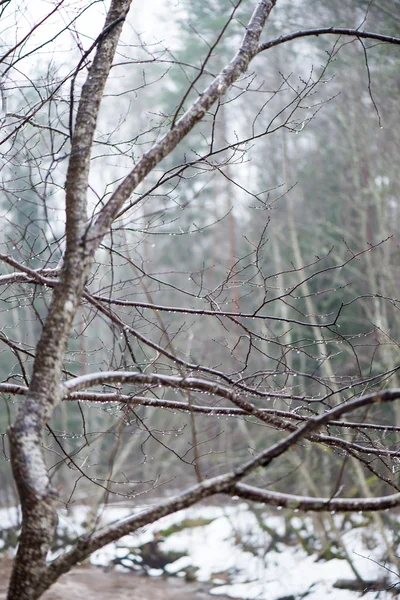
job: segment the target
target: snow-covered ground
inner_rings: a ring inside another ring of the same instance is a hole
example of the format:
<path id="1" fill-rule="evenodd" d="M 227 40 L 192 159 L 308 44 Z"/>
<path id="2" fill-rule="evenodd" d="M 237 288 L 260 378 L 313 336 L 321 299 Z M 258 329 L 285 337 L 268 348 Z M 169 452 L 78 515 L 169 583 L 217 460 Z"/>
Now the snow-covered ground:
<path id="1" fill-rule="evenodd" d="M 346 559 L 317 560 L 317 554 L 310 555 L 298 544 L 292 546 L 280 543 L 273 549 L 266 551 L 271 541 L 271 534 L 261 527 L 255 514 L 247 504 L 240 503 L 226 507 L 212 506 L 197 506 L 164 518 L 140 531 L 104 548 L 92 555 L 91 562 L 97 565 L 107 565 L 117 556 L 123 556 L 127 548 L 136 548 L 154 539 L 154 534 L 184 520 L 196 521 L 200 519 L 210 523 L 184 529 L 168 535 L 160 545 L 161 550 L 185 552 L 186 556 L 168 565 L 165 570 L 174 574 L 189 566 L 196 568 L 196 576 L 199 581 L 212 582 L 215 586 L 210 593 L 217 596 L 221 594 L 248 600 L 275 600 L 286 597 L 300 598 L 307 593 L 307 600 L 320 600 L 324 598 L 335 600 L 349 600 L 361 596 L 358 592 L 337 589 L 332 586 L 339 579 L 355 580 L 355 575 Z M 382 563 L 386 547 L 372 524 L 367 527 L 354 527 L 348 521 L 341 532 L 343 544 L 353 565 L 363 579 L 368 580 L 389 578 L 394 585 L 398 581 L 395 573 L 389 574 Z M 278 513 L 272 515 L 265 511 L 261 517 L 269 529 L 283 534 L 285 527 L 285 516 Z M 292 518 L 291 523 L 303 535 L 313 531 L 312 518 Z M 103 521 L 112 521 L 130 515 L 129 509 L 107 508 L 103 515 Z M 376 599 L 387 600 L 394 598 L 392 591 L 366 592 L 362 597 L 366 600 Z M 343 516 L 335 516 L 336 527 L 343 527 Z M 357 515 L 351 519 L 357 520 Z"/>
<path id="2" fill-rule="evenodd" d="M 167 517 L 94 553 L 90 559 L 93 564 L 107 566 L 117 557 L 126 556 L 127 548 L 134 549 L 154 540 L 155 534 L 183 521 L 190 521 L 196 525 L 167 534 L 158 545 L 163 552 L 177 551 L 187 555 L 166 566 L 166 571 L 172 574 L 183 574 L 183 569 L 190 566 L 199 581 L 210 582 L 214 585 L 211 592 L 214 596 L 222 595 L 249 600 L 276 600 L 284 598 L 315 600 L 352 600 L 360 596 L 359 592 L 337 589 L 332 586 L 339 579 L 355 580 L 355 575 L 346 559 L 318 560 L 317 552 L 309 556 L 300 543 L 287 544 L 280 541 L 271 549 L 271 531 L 282 535 L 285 531 L 285 514 L 258 511 L 257 516 L 248 504 L 239 503 L 231 506 L 197 506 Z M 394 585 L 400 578 L 394 572 L 390 574 L 383 564 L 385 545 L 379 534 L 371 523 L 366 527 L 355 527 L 365 517 L 356 515 L 344 523 L 343 516 L 334 515 L 335 526 L 341 529 L 342 542 L 353 565 L 363 579 L 370 580 L 388 578 Z M 73 511 L 60 516 L 60 527 L 79 535 L 83 530 L 81 524 L 87 517 L 84 507 L 76 507 Z M 303 538 L 313 534 L 313 520 L 309 517 L 300 518 L 292 515 L 291 524 Z M 129 508 L 107 507 L 102 514 L 102 523 L 108 522 L 127 517 L 131 512 Z M 388 590 L 363 593 L 364 600 L 388 600 L 393 598 L 393 592 Z M 0 517 L 3 527 L 14 520 L 15 514 L 1 512 Z M 162 574 L 154 570 L 149 570 L 152 575 Z"/>

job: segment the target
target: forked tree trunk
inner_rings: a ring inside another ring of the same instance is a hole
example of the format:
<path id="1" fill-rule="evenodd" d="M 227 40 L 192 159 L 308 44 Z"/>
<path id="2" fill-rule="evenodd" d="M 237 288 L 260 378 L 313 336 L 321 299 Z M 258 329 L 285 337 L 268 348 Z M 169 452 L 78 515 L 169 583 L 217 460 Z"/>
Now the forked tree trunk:
<path id="1" fill-rule="evenodd" d="M 85 283 L 97 249 L 123 205 L 140 182 L 168 155 L 205 115 L 209 109 L 246 70 L 252 58 L 257 54 L 260 35 L 276 0 L 262 0 L 256 7 L 246 30 L 241 46 L 232 60 L 166 134 L 148 151 L 120 184 L 100 211 L 96 221 L 88 226 L 87 199 L 91 152 L 100 104 L 116 50 L 122 26 L 130 6 L 131 0 L 112 0 L 103 29 L 90 50 L 97 49 L 82 89 L 74 129 L 72 119 L 72 106 L 70 120 L 71 150 L 66 183 L 66 249 L 59 282 L 55 287 L 49 311 L 36 351 L 31 383 L 24 403 L 10 431 L 12 467 L 20 498 L 22 513 L 22 529 L 8 593 L 8 600 L 35 600 L 61 573 L 65 572 L 78 560 L 90 553 L 88 543 L 77 544 L 77 551 L 57 566 L 46 567 L 47 555 L 53 540 L 57 519 L 56 513 L 57 495 L 50 482 L 42 450 L 42 433 L 46 423 L 66 392 L 62 386 L 62 371 L 64 356 L 75 315 L 80 305 Z M 209 495 L 214 488 L 205 484 L 198 494 Z M 117 526 L 109 535 L 116 540 L 121 533 Z M 87 54 L 77 66 L 76 75 L 83 64 Z M 188 494 L 190 501 L 196 502 L 197 495 Z M 104 538 L 102 545 L 110 542 L 111 538 Z M 181 506 L 178 501 L 175 511 Z"/>

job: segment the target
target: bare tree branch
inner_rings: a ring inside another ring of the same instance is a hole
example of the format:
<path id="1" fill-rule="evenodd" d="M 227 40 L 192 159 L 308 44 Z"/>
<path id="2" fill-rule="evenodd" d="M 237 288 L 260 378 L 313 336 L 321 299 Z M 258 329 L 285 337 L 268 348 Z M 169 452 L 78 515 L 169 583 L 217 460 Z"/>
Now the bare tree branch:
<path id="1" fill-rule="evenodd" d="M 257 53 L 259 53 L 281 44 L 301 38 L 306 37 L 325 35 L 348 36 L 361 39 L 369 39 L 395 45 L 400 45 L 400 38 L 385 35 L 372 32 L 361 31 L 357 29 L 353 29 L 333 27 L 327 27 L 325 28 L 319 28 L 294 32 L 263 43 L 258 46 Z"/>

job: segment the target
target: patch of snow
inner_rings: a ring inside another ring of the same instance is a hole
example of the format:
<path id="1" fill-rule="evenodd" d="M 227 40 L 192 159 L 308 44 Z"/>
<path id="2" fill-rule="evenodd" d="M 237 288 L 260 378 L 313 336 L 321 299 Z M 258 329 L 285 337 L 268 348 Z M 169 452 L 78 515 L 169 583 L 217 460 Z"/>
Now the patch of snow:
<path id="1" fill-rule="evenodd" d="M 211 582 L 214 586 L 211 593 L 217 597 L 221 594 L 235 598 L 250 600 L 276 600 L 285 596 L 299 596 L 307 594 L 307 600 L 352 600 L 360 596 L 358 592 L 337 589 L 332 586 L 339 579 L 355 580 L 355 576 L 347 560 L 335 558 L 328 561 L 319 560 L 316 553 L 310 556 L 299 544 L 289 545 L 278 542 L 272 549 L 270 530 L 284 535 L 286 525 L 284 515 L 266 512 L 255 514 L 247 504 L 237 504 L 229 507 L 197 506 L 171 515 L 95 552 L 90 559 L 94 565 L 108 566 L 114 558 L 124 558 L 128 548 L 135 548 L 153 540 L 155 534 L 185 520 L 205 520 L 205 524 L 197 524 L 169 534 L 159 545 L 163 552 L 186 552 L 185 556 L 166 566 L 166 571 L 171 574 L 181 574 L 187 567 L 194 568 L 198 581 Z M 355 568 L 362 577 L 369 580 L 389 577 L 381 561 L 386 552 L 383 542 L 373 525 L 361 526 L 366 522 L 364 516 L 352 515 L 352 524 L 339 515 L 334 515 L 334 525 L 340 530 L 346 550 Z M 140 510 L 116 507 L 104 507 L 101 512 L 99 526 L 127 518 Z M 78 506 L 61 523 L 76 533 L 82 531 L 82 524 L 90 515 Z M 291 523 L 304 537 L 313 534 L 313 520 L 308 517 L 293 517 Z M 393 596 L 389 591 L 380 591 L 379 600 L 391 600 Z M 363 600 L 376 599 L 378 594 L 374 591 L 363 594 Z M 149 575 L 159 576 L 163 572 L 158 569 L 149 569 Z M 266 524 L 265 528 L 260 526 L 260 518 Z"/>
<path id="2" fill-rule="evenodd" d="M 1 528 L 4 529 L 18 525 L 20 521 L 20 510 L 14 507 L 9 507 L 11 508 L 6 508 L 0 509 L 0 518 Z"/>

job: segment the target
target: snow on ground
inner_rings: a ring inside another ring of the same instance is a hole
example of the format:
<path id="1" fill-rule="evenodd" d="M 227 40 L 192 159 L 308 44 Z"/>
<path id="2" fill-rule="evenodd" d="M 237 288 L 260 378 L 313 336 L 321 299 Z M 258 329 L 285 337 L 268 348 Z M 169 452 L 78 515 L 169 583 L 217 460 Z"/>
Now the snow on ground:
<path id="1" fill-rule="evenodd" d="M 271 540 L 270 533 L 261 527 L 254 512 L 245 503 L 227 507 L 207 506 L 194 507 L 169 516 L 94 553 L 90 562 L 99 565 L 107 565 L 117 556 L 123 556 L 127 547 L 134 548 L 153 540 L 155 532 L 168 528 L 185 520 L 203 519 L 211 522 L 203 525 L 187 528 L 167 536 L 160 546 L 163 551 L 187 552 L 186 556 L 167 566 L 167 572 L 174 574 L 189 566 L 197 567 L 196 576 L 199 581 L 211 582 L 215 585 L 211 591 L 217 598 L 219 594 L 249 600 L 276 600 L 280 598 L 293 596 L 298 598 L 307 593 L 307 600 L 353 600 L 361 595 L 357 592 L 337 589 L 332 586 L 339 579 L 356 579 L 347 561 L 342 559 L 318 560 L 316 554 L 309 556 L 299 543 L 295 546 L 278 543 L 277 548 L 266 552 Z M 343 540 L 349 556 L 357 570 L 364 579 L 383 579 L 389 575 L 381 563 L 385 551 L 383 543 L 370 524 L 367 536 L 365 527 L 352 527 L 347 523 L 347 530 L 342 531 Z M 282 534 L 285 528 L 284 515 L 264 513 L 262 518 L 268 527 Z M 102 523 L 124 518 L 133 513 L 128 509 L 109 507 L 102 512 Z M 388 600 L 394 597 L 389 591 L 375 592 L 363 594 L 364 600 Z M 304 519 L 292 519 L 292 524 L 312 530 L 312 520 L 308 517 Z M 338 525 L 342 523 L 343 517 L 335 517 Z M 79 509 L 73 520 L 77 520 Z M 396 578 L 392 576 L 391 582 L 395 582 Z"/>
<path id="2" fill-rule="evenodd" d="M 197 506 L 166 517 L 94 553 L 91 558 L 92 564 L 106 566 L 115 558 L 125 556 L 127 548 L 137 548 L 153 540 L 155 534 L 185 520 L 196 521 L 196 525 L 168 534 L 160 544 L 162 552 L 184 552 L 188 554 L 165 567 L 170 574 L 178 574 L 187 567 L 195 568 L 196 579 L 214 584 L 210 594 L 222 595 L 249 600 L 276 600 L 286 597 L 300 598 L 307 593 L 307 600 L 353 600 L 361 596 L 358 592 L 333 588 L 333 584 L 339 579 L 355 580 L 355 576 L 348 562 L 344 559 L 318 560 L 316 554 L 308 555 L 299 543 L 292 545 L 278 542 L 274 549 L 270 548 L 272 530 L 282 535 L 285 530 L 285 516 L 278 513 L 262 512 L 257 514 L 247 504 L 239 503 L 229 506 Z M 384 543 L 371 524 L 366 527 L 354 527 L 357 514 L 353 519 L 353 526 L 348 521 L 341 533 L 343 541 L 350 559 L 363 579 L 369 580 L 389 578 L 389 574 L 382 563 L 382 557 L 385 553 Z M 59 526 L 75 536 L 85 532 L 84 522 L 90 518 L 88 509 L 81 506 L 60 515 Z M 102 510 L 98 523 L 103 524 L 126 518 L 132 514 L 132 508 L 107 507 Z M 297 518 L 292 518 L 290 523 L 304 535 L 312 532 L 312 521 L 311 517 Z M 18 516 L 17 510 L 0 510 L 0 520 L 2 528 L 16 524 Z M 393 598 L 391 591 L 375 591 L 363 594 L 363 600 L 388 600 Z M 338 528 L 343 527 L 343 516 L 334 516 L 335 523 Z M 396 583 L 400 578 L 392 573 L 391 582 Z M 260 516 L 267 528 L 260 526 Z M 154 570 L 150 574 L 162 574 Z"/>
<path id="3" fill-rule="evenodd" d="M 10 507 L 8 508 L 4 508 L 0 509 L 0 528 L 5 529 L 9 527 L 15 526 L 18 524 L 19 520 L 20 511 L 14 507 Z"/>

